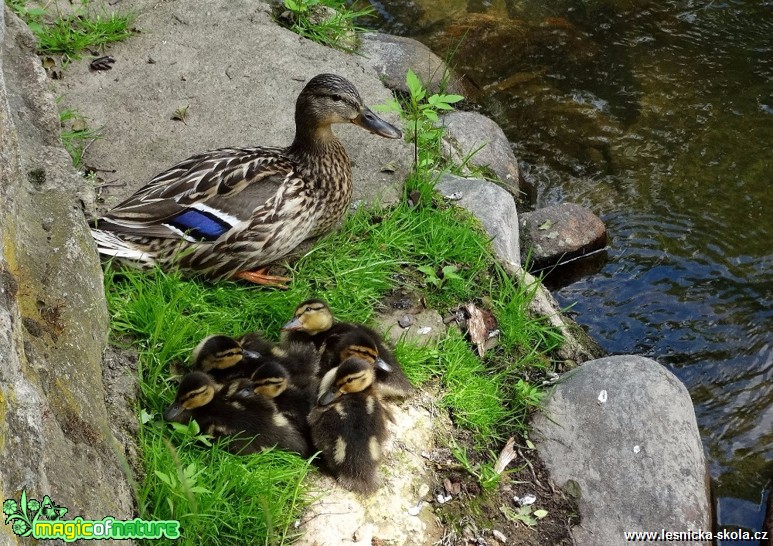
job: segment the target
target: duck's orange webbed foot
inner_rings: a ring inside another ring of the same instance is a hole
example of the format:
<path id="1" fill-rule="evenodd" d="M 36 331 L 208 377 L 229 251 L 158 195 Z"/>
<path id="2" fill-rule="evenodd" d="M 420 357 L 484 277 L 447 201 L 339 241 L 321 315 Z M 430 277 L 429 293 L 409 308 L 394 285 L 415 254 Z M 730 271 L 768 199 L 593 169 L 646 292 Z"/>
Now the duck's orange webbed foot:
<path id="1" fill-rule="evenodd" d="M 250 282 L 266 286 L 271 286 L 282 289 L 288 289 L 287 284 L 293 279 L 286 277 L 270 275 L 266 274 L 267 266 L 253 271 L 243 271 L 236 274 L 235 278 L 241 279 Z"/>

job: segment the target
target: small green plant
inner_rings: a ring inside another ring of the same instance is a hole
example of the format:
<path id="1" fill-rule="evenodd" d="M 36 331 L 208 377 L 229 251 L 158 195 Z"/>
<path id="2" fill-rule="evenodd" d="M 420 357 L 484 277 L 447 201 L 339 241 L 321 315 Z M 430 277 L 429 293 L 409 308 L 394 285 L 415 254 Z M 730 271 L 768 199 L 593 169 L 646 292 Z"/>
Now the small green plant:
<path id="1" fill-rule="evenodd" d="M 452 438 L 449 442 L 452 456 L 456 459 L 467 472 L 476 478 L 484 491 L 488 492 L 496 490 L 501 482 L 502 476 L 495 468 L 495 463 L 490 461 L 474 464 L 470 461 L 467 449 Z"/>
<path id="2" fill-rule="evenodd" d="M 77 168 L 81 166 L 84 154 L 88 147 L 95 141 L 101 138 L 100 129 L 94 130 L 88 127 L 85 117 L 73 109 L 65 108 L 59 112 L 61 128 L 60 137 L 63 145 L 70 155 L 72 159 L 72 165 Z"/>
<path id="3" fill-rule="evenodd" d="M 313 41 L 350 53 L 356 49 L 357 44 L 356 39 L 357 34 L 365 29 L 355 25 L 356 19 L 370 15 L 374 11 L 370 7 L 359 10 L 353 10 L 347 6 L 345 0 L 284 0 L 284 6 L 287 10 L 286 15 L 278 20 L 286 22 L 288 27 L 296 33 Z"/>
<path id="4" fill-rule="evenodd" d="M 522 523 L 530 527 L 535 527 L 539 521 L 548 515 L 548 511 L 543 509 L 537 509 L 532 505 L 524 505 L 514 509 L 505 505 L 501 505 L 500 510 L 507 519 L 513 522 Z"/>
<path id="5" fill-rule="evenodd" d="M 464 278 L 456 273 L 460 269 L 453 265 L 446 265 L 442 269 L 439 276 L 434 267 L 424 265 L 417 268 L 420 272 L 425 274 L 427 283 L 431 284 L 440 290 L 446 282 L 452 280 L 460 280 Z"/>
<path id="6" fill-rule="evenodd" d="M 412 70 L 408 70 L 406 77 L 406 83 L 409 90 L 408 96 L 404 100 L 390 99 L 383 105 L 377 105 L 374 109 L 384 112 L 396 112 L 407 125 L 406 140 L 414 144 L 414 163 L 417 170 L 427 171 L 435 165 L 440 155 L 440 142 L 444 129 L 438 125 L 440 112 L 447 112 L 453 110 L 453 104 L 463 100 L 464 96 L 452 94 L 435 94 L 429 95 L 419 78 Z"/>
<path id="7" fill-rule="evenodd" d="M 46 12 L 43 8 L 37 7 L 29 7 L 26 0 L 6 0 L 6 3 L 13 12 L 23 20 L 26 22 L 33 34 L 37 35 L 44 31 L 44 22 L 43 22 Z"/>

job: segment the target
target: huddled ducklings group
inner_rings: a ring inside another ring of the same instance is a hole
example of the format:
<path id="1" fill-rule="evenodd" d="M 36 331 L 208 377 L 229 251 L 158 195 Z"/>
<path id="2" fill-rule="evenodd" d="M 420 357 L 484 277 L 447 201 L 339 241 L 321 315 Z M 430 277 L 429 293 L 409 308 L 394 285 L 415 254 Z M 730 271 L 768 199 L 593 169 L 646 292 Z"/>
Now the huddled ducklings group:
<path id="1" fill-rule="evenodd" d="M 274 446 L 308 456 L 316 450 L 320 451 L 323 465 L 345 488 L 362 493 L 372 493 L 378 486 L 377 471 L 387 433 L 387 419 L 393 418 L 381 398 L 406 398 L 414 389 L 380 335 L 364 325 L 336 321 L 328 305 L 323 300 L 311 299 L 298 305 L 291 320 L 283 328 L 282 342 L 273 344 L 255 332 L 236 338 L 223 335 L 210 336 L 201 341 L 191 354 L 194 370 L 182 378 L 175 401 L 164 413 L 164 419 L 185 423 L 195 418 L 205 433 L 229 438 L 228 449 L 236 453 L 252 453 Z"/>

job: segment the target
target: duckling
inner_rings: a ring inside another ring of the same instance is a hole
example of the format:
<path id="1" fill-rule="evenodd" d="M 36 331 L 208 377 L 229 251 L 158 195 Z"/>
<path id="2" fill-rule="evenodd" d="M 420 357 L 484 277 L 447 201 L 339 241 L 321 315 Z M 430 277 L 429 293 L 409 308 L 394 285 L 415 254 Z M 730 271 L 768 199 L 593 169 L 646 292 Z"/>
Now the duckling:
<path id="1" fill-rule="evenodd" d="M 278 410 L 273 402 L 254 393 L 254 385 L 250 380 L 240 379 L 230 383 L 224 387 L 218 386 L 210 376 L 200 371 L 187 373 L 181 380 L 175 400 L 163 413 L 164 420 L 186 423 L 193 419 L 197 421 L 203 431 L 217 437 L 235 437 L 227 445 L 227 449 L 234 453 L 245 454 L 254 453 L 273 446 L 298 453 L 305 457 L 309 455 L 309 446 L 303 437 Z"/>
<path id="2" fill-rule="evenodd" d="M 320 299 L 309 299 L 296 306 L 293 318 L 282 327 L 285 342 L 313 343 L 318 350 L 322 346 L 334 325 L 334 317 L 327 303 Z"/>
<path id="3" fill-rule="evenodd" d="M 293 426 L 302 433 L 307 440 L 311 439 L 309 426 L 307 418 L 314 404 L 318 381 L 303 381 L 300 387 L 292 381 L 290 373 L 278 360 L 273 359 L 265 362 L 253 373 L 252 377 L 254 392 L 274 402 L 281 413 L 286 416 Z"/>
<path id="4" fill-rule="evenodd" d="M 223 335 L 212 335 L 203 339 L 192 352 L 191 359 L 194 368 L 207 373 L 219 383 L 223 383 L 231 379 L 242 377 L 249 377 L 256 369 L 264 356 L 254 345 L 249 349 L 245 349 L 239 341 L 231 337 Z"/>
<path id="5" fill-rule="evenodd" d="M 355 328 L 343 335 L 330 336 L 323 347 L 321 356 L 320 373 L 324 375 L 328 371 L 338 366 L 347 359 L 354 356 L 368 362 L 374 367 L 379 393 L 383 398 L 405 398 L 412 394 L 413 387 L 398 363 L 390 352 L 386 355 L 393 363 L 389 363 L 382 358 L 378 343 L 372 336 L 367 333 L 368 329 L 362 328 Z"/>
<path id="6" fill-rule="evenodd" d="M 391 418 L 389 411 L 383 406 L 374 383 L 375 373 L 373 366 L 367 361 L 351 356 L 339 366 L 327 372 L 320 385 L 317 405 L 312 409 L 308 419 L 314 446 L 322 451 L 324 465 L 346 489 L 365 494 L 373 493 L 378 487 L 377 470 L 382 458 L 382 446 L 388 435 L 386 420 Z"/>
<path id="7" fill-rule="evenodd" d="M 401 368 L 400 364 L 387 347 L 382 337 L 374 330 L 362 324 L 336 322 L 330 309 L 325 301 L 318 299 L 310 299 L 299 304 L 294 311 L 294 318 L 285 324 L 282 329 L 287 341 L 312 343 L 323 352 L 320 367 L 320 375 L 347 358 L 340 353 L 349 345 L 358 346 L 367 353 L 374 354 L 380 393 L 386 397 L 404 398 L 412 393 L 413 388 Z M 351 338 L 344 342 L 340 340 L 352 333 Z"/>

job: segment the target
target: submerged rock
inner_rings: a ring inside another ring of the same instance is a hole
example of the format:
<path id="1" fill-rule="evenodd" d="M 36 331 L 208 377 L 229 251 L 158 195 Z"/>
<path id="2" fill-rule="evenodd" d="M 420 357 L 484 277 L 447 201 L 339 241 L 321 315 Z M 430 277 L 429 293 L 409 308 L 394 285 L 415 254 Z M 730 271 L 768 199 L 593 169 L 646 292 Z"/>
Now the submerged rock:
<path id="1" fill-rule="evenodd" d="M 472 89 L 457 75 L 453 73 L 444 61 L 422 43 L 410 38 L 375 32 L 362 34 L 359 53 L 365 57 L 365 62 L 373 68 L 388 88 L 405 93 L 409 92 L 406 83 L 406 74 L 409 69 L 413 71 L 431 93 L 443 92 L 463 95 L 469 98 Z"/>
<path id="2" fill-rule="evenodd" d="M 577 497 L 583 523 L 571 530 L 577 546 L 605 546 L 625 543 L 624 531 L 642 531 L 711 529 L 711 509 L 708 485 L 709 480 L 693 405 L 686 387 L 670 372 L 654 360 L 638 356 L 614 356 L 591 361 L 563 376 L 541 411 L 534 419 L 532 436 L 554 482 Z"/>
<path id="3" fill-rule="evenodd" d="M 607 240 L 606 228 L 602 220 L 586 208 L 574 203 L 564 203 L 521 214 L 519 218 L 521 238 L 521 252 L 524 259 L 529 260 L 529 269 L 533 271 L 567 263 L 592 253 L 605 247 Z"/>

